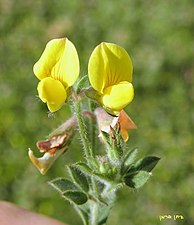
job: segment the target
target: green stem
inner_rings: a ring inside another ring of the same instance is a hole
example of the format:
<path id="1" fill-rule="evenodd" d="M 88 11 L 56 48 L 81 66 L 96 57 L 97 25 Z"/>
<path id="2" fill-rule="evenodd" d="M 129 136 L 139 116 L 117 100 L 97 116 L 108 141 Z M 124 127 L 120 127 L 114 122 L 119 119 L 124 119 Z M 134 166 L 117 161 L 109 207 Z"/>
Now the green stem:
<path id="1" fill-rule="evenodd" d="M 84 121 L 83 118 L 81 110 L 80 102 L 75 100 L 74 103 L 74 107 L 77 118 L 78 126 L 80 135 L 84 149 L 84 154 L 85 152 L 86 159 L 90 166 L 91 162 L 90 163 L 91 158 L 94 159 L 94 155 L 88 139 L 87 136 L 87 134 Z"/>
<path id="2" fill-rule="evenodd" d="M 96 138 L 96 134 L 95 130 L 96 130 L 95 124 L 92 120 L 91 122 L 91 141 L 93 152 L 95 152 Z M 90 100 L 89 101 L 89 109 L 93 114 L 94 110 L 94 102 Z"/>
<path id="3" fill-rule="evenodd" d="M 80 102 L 75 99 L 74 102 L 74 109 L 77 117 L 77 121 L 80 135 L 84 149 L 86 159 L 89 165 L 93 164 L 92 163 L 92 161 L 95 157 L 94 156 L 94 150 L 95 149 L 91 148 L 90 143 L 88 139 L 86 129 L 81 110 Z M 98 219 L 99 203 L 95 202 L 96 201 L 91 201 L 90 208 L 90 219 L 89 224 L 92 225 L 98 225 Z M 98 185 L 94 178 L 92 178 L 91 181 L 92 181 L 92 185 L 91 186 L 93 194 L 97 197 L 99 196 L 98 187 Z M 94 141 L 93 144 L 94 146 Z M 95 138 L 94 136 L 93 138 Z"/>
<path id="4" fill-rule="evenodd" d="M 99 208 L 99 203 L 93 201 L 93 204 L 92 202 L 90 210 L 91 214 L 91 225 L 96 225 L 98 224 Z M 95 153 L 96 137 L 95 132 L 96 126 L 95 128 L 95 124 L 92 120 L 91 127 L 91 140 L 93 152 Z M 100 197 L 99 196 L 98 184 L 97 183 L 93 177 L 92 180 L 92 186 L 93 192 L 96 198 Z M 93 113 L 95 108 L 94 106 L 94 102 L 90 100 L 89 101 L 89 110 Z"/>

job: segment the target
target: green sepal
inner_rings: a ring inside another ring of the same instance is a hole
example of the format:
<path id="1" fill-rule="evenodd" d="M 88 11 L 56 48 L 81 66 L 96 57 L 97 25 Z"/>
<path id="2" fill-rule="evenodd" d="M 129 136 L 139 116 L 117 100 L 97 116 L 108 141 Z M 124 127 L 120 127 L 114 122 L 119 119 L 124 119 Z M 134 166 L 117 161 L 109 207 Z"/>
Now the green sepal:
<path id="1" fill-rule="evenodd" d="M 112 147 L 116 153 L 116 155 L 117 153 L 120 159 L 123 155 L 123 141 L 122 136 L 120 132 L 120 126 L 118 126 L 114 128 L 110 127 L 112 136 L 111 141 L 112 139 Z"/>
<path id="2" fill-rule="evenodd" d="M 49 184 L 55 189 L 61 193 L 66 192 L 64 191 L 75 190 L 79 190 L 79 188 L 71 181 L 65 178 L 57 178 L 55 179 L 50 181 Z"/>
<path id="3" fill-rule="evenodd" d="M 66 95 L 67 93 L 67 98 L 65 102 L 67 102 L 68 101 L 70 96 L 71 96 L 72 92 L 72 87 L 69 88 L 65 91 L 67 92 Z"/>
<path id="4" fill-rule="evenodd" d="M 125 147 L 121 135 L 119 126 L 114 128 L 110 127 L 110 133 L 107 133 L 101 130 L 101 133 L 106 144 L 106 152 L 109 160 L 112 165 L 113 166 L 118 165 L 117 161 L 121 161 L 121 159 L 123 155 L 123 151 Z"/>
<path id="5" fill-rule="evenodd" d="M 96 90 L 91 87 L 90 87 L 85 91 L 85 95 L 89 98 L 98 102 L 101 102 L 99 101 L 101 96 L 99 94 Z"/>
<path id="6" fill-rule="evenodd" d="M 65 191 L 62 195 L 62 197 L 66 198 L 65 199 L 78 205 L 81 205 L 87 202 L 88 198 L 86 194 L 80 191 L 70 190 L 69 191 Z"/>
<path id="7" fill-rule="evenodd" d="M 121 168 L 121 175 L 125 174 L 131 167 L 132 165 L 135 161 L 138 153 L 138 150 L 139 149 L 135 148 L 129 151 L 125 154 L 123 162 Z"/>
<path id="8" fill-rule="evenodd" d="M 87 88 L 89 86 L 89 82 L 88 75 L 85 75 L 82 77 L 81 78 L 77 83 L 76 87 L 75 88 L 76 93 L 78 93 L 83 89 Z"/>
<path id="9" fill-rule="evenodd" d="M 143 158 L 137 161 L 134 165 L 135 166 L 130 167 L 132 168 L 127 171 L 129 172 L 136 171 L 140 171 L 140 170 L 144 171 L 151 172 L 153 169 L 157 164 L 160 159 L 159 157 L 153 156 L 149 156 L 144 158 Z"/>
<path id="10" fill-rule="evenodd" d="M 86 192 L 90 191 L 89 190 L 89 184 L 86 176 L 79 170 L 74 166 L 72 165 L 67 167 L 69 168 L 68 169 L 72 178 L 76 184 L 78 184 L 81 189 Z"/>
<path id="11" fill-rule="evenodd" d="M 118 149 L 117 141 L 114 135 L 113 137 L 111 135 L 103 131 L 101 131 L 103 138 L 106 143 L 106 152 L 109 160 L 113 167 L 114 165 L 115 167 L 115 161 L 116 163 L 119 158 L 120 152 Z M 111 130 L 111 131 L 113 130 L 114 133 L 114 129 Z M 115 135 L 113 133 L 111 134 Z"/>
<path id="12" fill-rule="evenodd" d="M 130 173 L 130 174 L 125 176 L 124 179 L 125 184 L 130 187 L 133 188 L 137 189 L 141 187 L 147 182 L 151 175 L 151 173 L 144 171 L 137 171 L 139 172 Z"/>
<path id="13" fill-rule="evenodd" d="M 111 139 L 110 134 L 102 130 L 101 129 L 101 133 L 102 135 L 104 140 L 108 146 L 111 146 Z"/>

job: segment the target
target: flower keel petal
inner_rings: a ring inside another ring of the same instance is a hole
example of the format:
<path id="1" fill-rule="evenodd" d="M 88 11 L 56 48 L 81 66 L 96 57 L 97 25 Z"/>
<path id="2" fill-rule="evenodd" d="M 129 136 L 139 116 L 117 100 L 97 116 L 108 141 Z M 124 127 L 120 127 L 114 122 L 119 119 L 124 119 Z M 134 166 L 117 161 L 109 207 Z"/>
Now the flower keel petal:
<path id="1" fill-rule="evenodd" d="M 101 103 L 107 111 L 111 112 L 112 111 L 114 115 L 115 113 L 120 111 L 130 103 L 133 99 L 134 95 L 134 91 L 133 86 L 131 83 L 127 82 L 122 82 L 120 83 L 106 88 L 101 98 Z"/>
<path id="2" fill-rule="evenodd" d="M 65 88 L 61 82 L 50 77 L 47 77 L 40 81 L 37 88 L 40 99 L 47 104 L 48 107 L 51 112 L 54 112 L 60 109 L 64 103 L 67 97 L 67 94 Z"/>

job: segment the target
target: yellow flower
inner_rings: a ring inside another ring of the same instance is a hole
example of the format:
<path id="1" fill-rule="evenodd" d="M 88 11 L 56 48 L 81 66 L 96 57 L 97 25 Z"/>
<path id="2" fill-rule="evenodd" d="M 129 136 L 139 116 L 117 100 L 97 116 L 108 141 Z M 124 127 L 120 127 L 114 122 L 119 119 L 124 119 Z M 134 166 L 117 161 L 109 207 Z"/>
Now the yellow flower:
<path id="1" fill-rule="evenodd" d="M 103 42 L 95 48 L 90 57 L 88 67 L 88 73 L 90 82 L 92 86 L 97 92 L 98 99 L 97 100 L 105 109 L 107 111 L 112 114 L 117 114 L 133 100 L 134 95 L 134 91 L 132 83 L 132 76 L 133 66 L 130 57 L 126 51 L 121 47 L 115 44 Z"/>
<path id="2" fill-rule="evenodd" d="M 36 63 L 33 68 L 34 73 L 40 81 L 37 88 L 40 99 L 45 103 L 47 103 L 48 108 L 52 113 L 60 109 L 66 100 L 68 95 L 68 89 L 74 84 L 78 77 L 79 73 L 79 60 L 77 52 L 75 47 L 72 42 L 65 38 L 58 39 L 53 39 L 47 44 L 45 49 L 40 58 Z"/>

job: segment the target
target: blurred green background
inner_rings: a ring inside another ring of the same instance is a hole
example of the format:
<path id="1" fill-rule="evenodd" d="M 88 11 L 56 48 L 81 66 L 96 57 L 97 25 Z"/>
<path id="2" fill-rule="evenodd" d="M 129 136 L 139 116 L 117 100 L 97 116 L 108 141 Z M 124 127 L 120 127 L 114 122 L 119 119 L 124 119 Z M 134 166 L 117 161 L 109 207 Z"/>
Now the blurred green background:
<path id="1" fill-rule="evenodd" d="M 0 199 L 8 200 L 21 206 L 56 218 L 72 225 L 79 225 L 81 221 L 69 204 L 63 201 L 58 194 L 46 182 L 52 179 L 65 174 L 65 165 L 81 158 L 82 150 L 78 138 L 72 143 L 71 150 L 58 160 L 49 172 L 43 177 L 30 163 L 26 151 L 30 147 L 35 150 L 35 142 L 43 138 L 53 129 L 71 114 L 67 105 L 53 116 L 48 115 L 46 106 L 37 97 L 36 87 L 38 82 L 32 72 L 32 66 L 38 59 L 48 41 L 53 38 L 67 36 L 75 45 L 79 53 L 81 65 L 81 74 L 87 74 L 87 64 L 89 56 L 96 45 L 103 41 L 116 43 L 124 47 L 132 57 L 134 68 L 133 80 L 136 94 L 133 102 L 128 106 L 127 110 L 139 128 L 130 135 L 129 147 L 139 146 L 140 155 L 155 155 L 162 158 L 149 182 L 141 189 L 134 192 L 126 188 L 119 192 L 116 204 L 112 210 L 107 225 L 145 225 L 156 224 L 175 225 L 181 224 L 194 225 L 194 156 L 193 152 L 194 140 L 193 136 L 194 122 L 194 11 L 194 4 L 193 0 L 156 1 L 152 0 L 127 0 L 112 1 L 82 0 L 53 0 L 47 1 L 35 0 L 0 0 L 0 124 Z M 184 216 L 185 220 L 171 220 L 159 221 L 159 215 L 169 215 L 180 214 Z"/>

